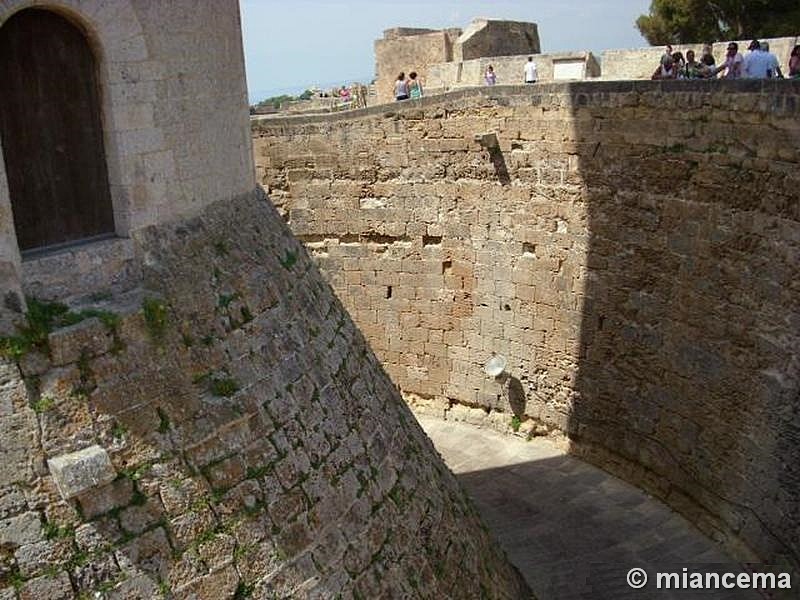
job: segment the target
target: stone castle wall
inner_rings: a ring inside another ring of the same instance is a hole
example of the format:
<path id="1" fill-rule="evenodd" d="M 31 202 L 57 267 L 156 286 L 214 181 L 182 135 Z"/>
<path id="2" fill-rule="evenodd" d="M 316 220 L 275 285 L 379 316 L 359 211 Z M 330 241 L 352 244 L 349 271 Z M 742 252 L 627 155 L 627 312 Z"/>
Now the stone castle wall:
<path id="1" fill-rule="evenodd" d="M 417 598 L 524 598 L 524 584 L 480 525 L 477 515 L 310 258 L 265 198 L 250 194 L 209 207 L 197 218 L 141 230 L 133 240 L 143 264 L 144 288 L 97 301 L 78 323 L 46 332 L 33 348 L 0 361 L 0 438 L 4 443 L 0 467 L 0 599 L 52 598 L 336 598 L 412 597 Z"/>
<path id="2" fill-rule="evenodd" d="M 574 451 L 658 495 L 741 556 L 797 564 L 800 553 L 800 456 L 797 257 L 800 250 L 800 216 L 796 199 L 800 139 L 798 82 L 606 82 L 475 89 L 342 115 L 261 121 L 253 125 L 257 174 L 329 280 L 395 382 L 409 399 L 426 410 L 481 423 L 509 423 L 513 414 L 532 432 L 558 430 L 570 434 Z M 481 366 L 495 353 L 507 356 L 509 377 L 504 386 L 485 375 Z"/>
<path id="3" fill-rule="evenodd" d="M 490 64 L 496 75 L 498 85 L 516 85 L 524 82 L 524 68 L 529 55 L 518 55 L 485 57 L 462 62 L 454 62 L 431 65 L 428 71 L 425 90 L 426 94 L 443 92 L 464 87 L 485 86 L 485 71 Z M 581 79 L 599 77 L 600 69 L 596 59 L 590 52 L 564 52 L 548 54 L 536 54 L 534 58 L 540 82 L 551 82 L 559 77 L 556 71 L 558 64 L 570 63 L 574 67 L 569 77 L 560 76 L 561 79 Z"/>

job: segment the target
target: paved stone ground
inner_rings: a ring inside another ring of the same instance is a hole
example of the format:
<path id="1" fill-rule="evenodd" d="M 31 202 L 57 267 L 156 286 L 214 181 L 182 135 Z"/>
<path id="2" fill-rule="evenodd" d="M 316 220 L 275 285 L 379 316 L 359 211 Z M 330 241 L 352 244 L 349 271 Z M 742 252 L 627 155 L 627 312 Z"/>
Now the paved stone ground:
<path id="1" fill-rule="evenodd" d="M 445 460 L 472 497 L 486 523 L 500 541 L 512 562 L 519 568 L 539 600 L 651 598 L 763 598 L 755 591 L 681 592 L 653 589 L 656 570 L 682 572 L 683 567 L 697 569 L 699 565 L 719 573 L 739 570 L 739 566 L 685 519 L 651 496 L 595 467 L 567 455 L 552 442 L 542 439 L 527 441 L 465 424 L 420 415 L 419 421 Z M 652 582 L 643 590 L 633 590 L 626 584 L 626 573 L 633 567 L 645 568 Z"/>

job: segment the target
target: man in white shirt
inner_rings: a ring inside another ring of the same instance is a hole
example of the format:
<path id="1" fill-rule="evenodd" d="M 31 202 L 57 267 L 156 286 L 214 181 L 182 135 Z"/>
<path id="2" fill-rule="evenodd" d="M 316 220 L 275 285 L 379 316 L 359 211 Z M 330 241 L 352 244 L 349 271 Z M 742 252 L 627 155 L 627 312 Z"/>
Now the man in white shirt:
<path id="1" fill-rule="evenodd" d="M 769 49 L 769 43 L 765 41 L 760 43 L 760 50 L 765 56 L 765 61 L 767 69 L 767 78 L 778 78 L 783 79 L 784 77 L 780 68 L 778 59 Z"/>
<path id="2" fill-rule="evenodd" d="M 753 40 L 748 48 L 750 52 L 744 57 L 743 66 L 743 74 L 745 78 L 749 78 L 762 79 L 767 78 L 767 58 L 760 48 L 760 44 L 757 40 Z"/>
<path id="3" fill-rule="evenodd" d="M 525 84 L 532 84 L 537 82 L 538 78 L 538 74 L 537 69 L 532 57 L 529 57 L 524 69 L 525 77 Z"/>

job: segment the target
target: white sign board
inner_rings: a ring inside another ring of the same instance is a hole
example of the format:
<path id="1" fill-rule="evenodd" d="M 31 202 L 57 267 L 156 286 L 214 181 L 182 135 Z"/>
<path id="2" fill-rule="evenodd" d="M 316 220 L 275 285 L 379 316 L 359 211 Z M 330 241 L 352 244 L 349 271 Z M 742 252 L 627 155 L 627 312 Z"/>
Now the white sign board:
<path id="1" fill-rule="evenodd" d="M 554 61 L 553 66 L 553 76 L 554 80 L 584 79 L 584 59 L 577 59 L 575 60 L 570 60 Z"/>

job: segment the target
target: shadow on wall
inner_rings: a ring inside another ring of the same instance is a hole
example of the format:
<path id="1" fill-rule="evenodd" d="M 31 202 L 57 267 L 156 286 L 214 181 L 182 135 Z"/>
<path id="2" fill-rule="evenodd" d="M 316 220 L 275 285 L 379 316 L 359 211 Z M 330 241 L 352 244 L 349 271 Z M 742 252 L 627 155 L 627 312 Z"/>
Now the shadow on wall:
<path id="1" fill-rule="evenodd" d="M 796 161 L 800 135 L 797 126 L 797 86 L 720 82 L 711 92 L 707 85 L 679 81 L 663 87 L 665 93 L 632 94 L 620 104 L 580 83 L 570 87 L 574 141 L 593 150 L 578 154 L 589 233 L 578 370 L 568 427 L 575 453 L 642 487 L 676 507 L 711 536 L 747 559 L 754 553 L 773 564 L 800 565 L 800 404 L 797 357 L 800 292 L 797 282 L 798 218 Z M 635 92 L 637 84 L 627 83 L 602 91 Z M 662 109 L 679 98 L 681 108 Z M 737 121 L 744 107 L 756 108 Z"/>

